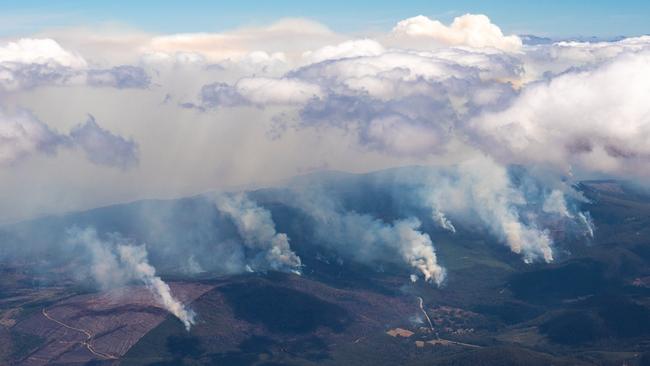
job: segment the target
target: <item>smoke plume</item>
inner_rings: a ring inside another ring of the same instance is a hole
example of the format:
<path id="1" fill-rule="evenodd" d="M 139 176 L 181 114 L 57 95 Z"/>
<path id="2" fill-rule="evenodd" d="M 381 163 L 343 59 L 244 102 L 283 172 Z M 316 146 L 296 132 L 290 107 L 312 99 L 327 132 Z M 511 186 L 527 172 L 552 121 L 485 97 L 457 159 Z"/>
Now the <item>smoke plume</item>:
<path id="1" fill-rule="evenodd" d="M 249 261 L 248 266 L 253 270 L 278 270 L 289 271 L 300 274 L 301 259 L 290 249 L 289 238 L 286 234 L 277 232 L 273 220 L 269 211 L 259 206 L 244 194 L 228 195 L 223 194 L 217 198 L 216 205 L 218 209 L 232 220 L 237 229 L 245 247 L 257 253 Z"/>
<path id="2" fill-rule="evenodd" d="M 68 230 L 68 241 L 86 248 L 89 252 L 91 258 L 90 273 L 101 288 L 105 290 L 126 285 L 130 282 L 135 281 L 142 282 L 154 296 L 160 305 L 179 319 L 188 331 L 195 322 L 195 313 L 183 304 L 172 295 L 169 285 L 156 275 L 156 270 L 148 261 L 148 254 L 144 245 L 137 246 L 128 244 L 122 244 L 120 238 L 114 235 L 111 240 L 105 241 L 100 238 L 95 230 L 89 228 L 82 230 L 75 228 Z"/>
<path id="3" fill-rule="evenodd" d="M 313 187 L 293 187 L 292 195 L 295 199 L 290 203 L 296 206 L 305 213 L 313 220 L 316 239 L 340 254 L 346 256 L 363 263 L 371 263 L 392 262 L 397 258 L 401 258 L 401 263 L 406 263 L 416 270 L 427 281 L 441 285 L 445 279 L 446 273 L 445 269 L 439 265 L 433 244 L 428 234 L 419 231 L 421 223 L 416 217 L 396 220 L 392 223 L 387 223 L 370 215 L 347 210 L 338 202 L 335 195 Z"/>
<path id="4" fill-rule="evenodd" d="M 179 301 L 173 297 L 169 285 L 162 280 L 156 273 L 155 268 L 149 264 L 147 257 L 147 252 L 144 246 L 119 245 L 117 248 L 121 261 L 130 273 L 130 277 L 139 280 L 155 295 L 162 306 L 182 321 L 187 331 L 189 331 L 191 327 L 195 322 L 195 314 L 192 310 L 187 308 Z"/>

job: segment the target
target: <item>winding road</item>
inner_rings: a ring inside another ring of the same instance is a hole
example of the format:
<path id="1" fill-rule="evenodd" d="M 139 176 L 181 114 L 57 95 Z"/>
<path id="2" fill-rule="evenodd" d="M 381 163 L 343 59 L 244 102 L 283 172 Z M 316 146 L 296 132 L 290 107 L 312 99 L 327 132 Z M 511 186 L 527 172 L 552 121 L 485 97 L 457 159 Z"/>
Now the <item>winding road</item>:
<path id="1" fill-rule="evenodd" d="M 43 316 L 52 321 L 66 328 L 83 333 L 87 337 L 85 341 L 78 342 L 83 345 L 93 354 L 103 359 L 117 359 L 119 358 L 112 355 L 106 354 L 96 351 L 93 347 L 91 343 L 93 336 L 89 331 L 71 326 L 64 323 L 54 318 L 48 314 L 45 308 L 43 308 L 42 311 Z"/>
<path id="2" fill-rule="evenodd" d="M 434 328 L 430 319 L 427 313 L 423 307 L 423 298 L 418 296 L 419 303 L 419 307 L 422 312 L 426 318 L 432 332 L 434 332 Z"/>

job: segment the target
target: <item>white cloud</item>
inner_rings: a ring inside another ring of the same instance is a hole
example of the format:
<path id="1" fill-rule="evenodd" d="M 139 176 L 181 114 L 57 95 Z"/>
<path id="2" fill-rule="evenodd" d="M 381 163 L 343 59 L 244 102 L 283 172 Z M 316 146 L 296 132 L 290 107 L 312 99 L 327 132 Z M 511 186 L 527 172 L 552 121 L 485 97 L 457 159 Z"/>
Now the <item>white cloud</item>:
<path id="1" fill-rule="evenodd" d="M 316 50 L 303 53 L 303 57 L 307 63 L 315 63 L 327 60 L 365 56 L 376 56 L 385 52 L 384 47 L 377 41 L 369 39 L 362 39 L 358 40 L 350 40 L 333 46 L 329 45 Z"/>
<path id="2" fill-rule="evenodd" d="M 54 40 L 47 38 L 41 39 L 23 38 L 0 47 L 0 88 L 9 91 L 18 91 L 35 87 L 52 85 L 63 86 L 87 85 L 99 87 L 134 88 L 148 88 L 151 78 L 141 67 L 127 65 L 119 65 L 108 69 L 92 68 L 82 56 L 76 53 L 65 49 Z"/>
<path id="3" fill-rule="evenodd" d="M 74 127 L 70 133 L 70 138 L 72 143 L 82 149 L 89 161 L 95 164 L 125 169 L 130 168 L 137 164 L 139 159 L 139 151 L 138 144 L 131 139 L 126 139 L 118 135 L 114 134 L 98 125 L 93 116 L 89 116 L 88 120 L 84 124 L 80 124 Z"/>
<path id="4" fill-rule="evenodd" d="M 254 104 L 302 104 L 313 98 L 318 98 L 322 97 L 323 93 L 320 86 L 295 79 L 287 78 L 271 78 L 253 77 L 239 80 L 236 84 L 235 87 L 238 92 Z"/>
<path id="5" fill-rule="evenodd" d="M 322 98 L 324 93 L 320 86 L 297 79 L 289 78 L 248 77 L 250 78 L 242 78 L 233 85 L 229 85 L 224 83 L 215 83 L 204 86 L 201 92 L 201 101 L 203 107 L 232 107 L 246 105 L 253 105 L 261 107 L 269 105 L 301 105 L 315 98 Z"/>
<path id="6" fill-rule="evenodd" d="M 195 193 L 223 185 L 238 185 L 285 178 L 307 167 L 319 166 L 356 172 L 410 164 L 455 163 L 481 152 L 502 162 L 520 162 L 526 165 L 550 165 L 563 173 L 648 174 L 646 88 L 649 37 L 594 43 L 561 42 L 548 45 L 522 46 L 516 36 L 506 35 L 484 15 L 464 15 L 448 25 L 421 16 L 401 21 L 392 32 L 342 35 L 312 21 L 291 19 L 260 27 L 241 28 L 218 33 L 154 35 L 135 30 L 75 29 L 46 30 L 29 40 L 15 40 L 0 47 L 0 103 L 7 111 L 27 107 L 48 123 L 2 121 L 3 190 L 23 189 L 18 181 L 36 181 L 43 164 L 58 166 L 50 181 L 58 187 L 57 194 L 76 205 L 95 205 L 153 196 L 166 197 Z M 78 158 L 70 156 L 89 150 L 61 148 L 71 143 L 70 129 L 89 112 L 97 116 L 103 127 L 138 140 L 138 164 L 131 164 L 130 179 L 113 170 L 69 165 Z M 88 183 L 102 192 L 68 189 L 70 172 L 92 168 L 76 184 Z M 13 162 L 55 151 L 59 148 L 55 159 L 32 159 L 15 170 Z M 171 175 L 169 166 L 182 170 L 172 184 L 165 184 Z M 50 212 L 58 209 L 60 201 L 52 198 L 47 206 Z"/>
<path id="7" fill-rule="evenodd" d="M 9 42 L 0 47 L 0 63 L 35 64 L 43 65 L 54 64 L 65 67 L 76 68 L 83 68 L 87 66 L 87 62 L 79 55 L 64 49 L 54 40 L 50 39 L 38 39 L 24 38 L 13 42 Z"/>
<path id="8" fill-rule="evenodd" d="M 54 154 L 59 146 L 66 143 L 66 137 L 53 130 L 47 125 L 39 120 L 29 112 L 23 110 L 12 115 L 0 110 L 0 165 L 12 164 L 33 154 L 43 153 L 51 155 Z"/>
<path id="9" fill-rule="evenodd" d="M 424 155 L 436 150 L 448 143 L 444 139 L 445 135 L 440 133 L 437 129 L 431 128 L 425 124 L 420 124 L 407 121 L 399 116 L 394 115 L 390 116 L 380 117 L 371 120 L 364 132 L 364 137 L 373 148 L 382 151 L 390 151 L 396 154 L 403 155 Z"/>
<path id="10" fill-rule="evenodd" d="M 438 21 L 421 15 L 400 21 L 393 29 L 392 34 L 399 38 L 414 38 L 421 42 L 431 41 L 431 46 L 439 45 L 446 46 L 466 46 L 476 48 L 494 48 L 510 52 L 519 51 L 522 46 L 522 40 L 516 35 L 504 36 L 500 28 L 491 22 L 487 16 L 480 14 L 467 14 L 455 18 L 451 24 L 447 26 Z"/>
<path id="11" fill-rule="evenodd" d="M 201 54 L 209 60 L 215 62 L 227 60 L 239 60 L 256 51 L 263 51 L 269 54 L 284 52 L 298 57 L 305 51 L 315 46 L 326 45 L 330 42 L 342 39 L 322 24 L 310 20 L 289 18 L 284 19 L 265 27 L 256 27 L 242 28 L 231 31 L 219 33 L 196 33 L 176 34 L 152 37 L 148 44 L 141 46 L 146 53 L 153 53 L 160 52 L 168 54 L 174 54 L 178 52 L 188 52 Z"/>
<path id="12" fill-rule="evenodd" d="M 529 84 L 506 110 L 494 113 L 489 113 L 476 117 L 470 125 L 478 134 L 476 141 L 488 152 L 510 162 L 549 164 L 569 172 L 573 166 L 590 171 L 625 174 L 643 174 L 650 158 L 650 106 L 647 102 L 650 98 L 650 53 L 625 53 L 595 68 L 571 71 L 546 81 Z"/>
<path id="13" fill-rule="evenodd" d="M 95 164 L 121 168 L 125 169 L 133 166 L 138 160 L 138 145 L 132 140 L 127 140 L 120 136 L 100 127 L 91 115 L 86 123 L 78 125 L 72 129 L 69 135 L 60 134 L 26 110 L 20 110 L 15 113 L 7 113 L 0 110 L 0 165 L 12 165 L 32 155 L 41 154 L 53 156 L 60 147 L 72 148 L 79 147 L 85 154 L 89 161 Z"/>
<path id="14" fill-rule="evenodd" d="M 594 66 L 612 59 L 624 53 L 638 53 L 644 51 L 650 51 L 650 36 L 642 36 L 640 37 L 626 38 L 622 40 L 613 42 L 587 42 L 565 41 L 548 44 L 526 47 L 525 53 L 522 57 L 526 72 L 525 81 L 533 81 L 545 77 L 545 74 L 558 75 L 571 69 L 589 66 Z"/>

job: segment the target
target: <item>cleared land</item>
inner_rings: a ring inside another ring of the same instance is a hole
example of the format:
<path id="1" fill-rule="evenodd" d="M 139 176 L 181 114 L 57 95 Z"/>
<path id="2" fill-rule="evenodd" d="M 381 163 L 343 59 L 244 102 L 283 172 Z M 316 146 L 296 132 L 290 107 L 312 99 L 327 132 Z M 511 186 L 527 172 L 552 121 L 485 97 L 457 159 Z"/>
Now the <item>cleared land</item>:
<path id="1" fill-rule="evenodd" d="M 44 365 L 52 363 L 72 364 L 89 362 L 95 360 L 116 360 L 127 352 L 138 340 L 168 317 L 169 313 L 161 309 L 153 295 L 143 286 L 135 286 L 111 291 L 94 294 L 75 296 L 44 308 L 16 325 L 13 330 L 23 333 L 39 337 L 45 341 L 20 361 L 19 365 Z M 172 293 L 185 304 L 189 304 L 213 288 L 209 285 L 190 283 L 170 283 Z"/>

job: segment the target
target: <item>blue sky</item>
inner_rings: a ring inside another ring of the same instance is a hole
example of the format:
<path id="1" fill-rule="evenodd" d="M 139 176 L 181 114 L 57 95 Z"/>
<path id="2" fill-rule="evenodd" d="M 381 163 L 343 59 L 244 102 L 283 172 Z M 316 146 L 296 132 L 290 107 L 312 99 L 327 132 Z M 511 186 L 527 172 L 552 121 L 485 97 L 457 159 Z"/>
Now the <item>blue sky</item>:
<path id="1" fill-rule="evenodd" d="M 42 1 L 31 0 L 11 1 L 2 0 L 0 4 L 0 34 L 5 36 L 29 34 L 46 28 L 75 25 L 98 25 L 104 23 L 118 23 L 149 31 L 163 33 L 209 31 L 218 31 L 245 25 L 265 24 L 282 17 L 306 17 L 325 23 L 336 31 L 347 32 L 357 32 L 389 29 L 396 21 L 415 15 L 421 14 L 447 22 L 456 16 L 466 13 L 482 13 L 487 15 L 507 33 L 527 33 L 550 36 L 600 36 L 637 35 L 650 33 L 650 0 L 623 0 L 615 1 L 593 0 L 588 1 L 570 0 L 525 1 L 507 0 L 464 0 L 370 1 L 331 0 L 326 2 L 285 0 L 275 1 L 133 1 L 117 0 L 100 2 L 76 0 Z"/>

